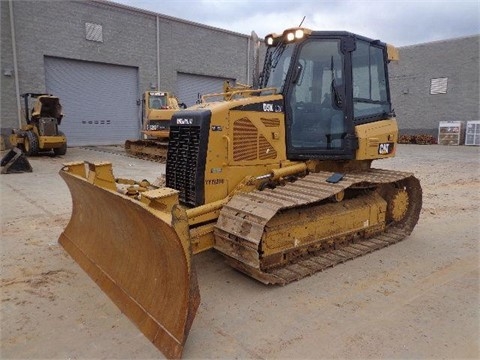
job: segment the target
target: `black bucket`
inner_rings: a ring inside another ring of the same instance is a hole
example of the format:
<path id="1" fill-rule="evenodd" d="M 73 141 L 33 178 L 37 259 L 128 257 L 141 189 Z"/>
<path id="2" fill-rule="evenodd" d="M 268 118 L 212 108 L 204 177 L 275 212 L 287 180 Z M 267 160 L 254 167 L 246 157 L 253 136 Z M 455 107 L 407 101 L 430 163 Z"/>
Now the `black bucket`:
<path id="1" fill-rule="evenodd" d="M 23 152 L 18 148 L 14 146 L 1 160 L 1 164 L 0 164 L 2 168 L 0 173 L 3 174 L 15 173 L 32 172 L 32 168 L 28 160 Z"/>

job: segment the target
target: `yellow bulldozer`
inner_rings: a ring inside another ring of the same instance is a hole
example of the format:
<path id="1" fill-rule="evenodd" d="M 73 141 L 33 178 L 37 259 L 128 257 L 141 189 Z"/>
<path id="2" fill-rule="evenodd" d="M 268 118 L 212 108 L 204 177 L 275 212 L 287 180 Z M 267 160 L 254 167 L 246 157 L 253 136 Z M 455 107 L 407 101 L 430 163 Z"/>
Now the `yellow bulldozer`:
<path id="1" fill-rule="evenodd" d="M 164 188 L 132 181 L 125 191 L 118 190 L 128 182 L 114 177 L 111 163 L 66 163 L 60 173 L 70 189 L 73 202 L 73 215 L 59 240 L 66 250 L 152 342 L 169 358 L 180 357 L 200 301 L 195 267 L 192 260 L 197 253 L 213 249 L 223 254 L 230 265 L 262 283 L 284 285 L 346 261 L 401 241 L 411 233 L 418 220 L 422 204 L 422 191 L 419 180 L 409 173 L 371 167 L 374 160 L 390 158 L 395 155 L 398 129 L 390 98 L 387 63 L 398 58 L 397 49 L 382 42 L 347 32 L 312 31 L 305 28 L 293 28 L 265 37 L 267 47 L 263 69 L 258 79 L 258 86 L 228 93 L 228 100 L 209 101 L 205 95 L 200 104 L 174 113 L 171 120 Z"/>
<path id="2" fill-rule="evenodd" d="M 20 96 L 24 99 L 24 107 L 26 124 L 20 129 L 14 129 L 9 139 L 12 146 L 21 148 L 27 156 L 36 155 L 41 152 L 49 151 L 53 151 L 55 155 L 65 155 L 67 151 L 67 139 L 64 133 L 58 129 L 63 117 L 62 108 L 58 97 L 49 94 L 39 93 L 25 93 Z M 29 103 L 33 100 L 33 104 Z"/>
<path id="3" fill-rule="evenodd" d="M 126 140 L 124 146 L 127 153 L 134 156 L 142 158 L 146 158 L 154 160 L 165 160 L 167 153 L 168 142 L 170 122 L 172 116 L 175 111 L 186 107 L 185 103 L 179 103 L 178 100 L 172 93 L 160 91 L 148 91 L 143 93 L 142 106 L 142 132 L 143 139 L 130 140 Z"/>

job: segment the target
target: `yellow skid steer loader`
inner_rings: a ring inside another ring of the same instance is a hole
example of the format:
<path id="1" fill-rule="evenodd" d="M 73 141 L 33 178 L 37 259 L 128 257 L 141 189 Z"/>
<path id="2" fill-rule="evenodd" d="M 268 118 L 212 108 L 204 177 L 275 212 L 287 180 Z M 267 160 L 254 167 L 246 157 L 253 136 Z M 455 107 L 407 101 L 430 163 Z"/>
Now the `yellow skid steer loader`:
<path id="1" fill-rule="evenodd" d="M 10 137 L 10 141 L 13 146 L 21 148 L 27 156 L 37 155 L 40 152 L 53 151 L 55 155 L 65 155 L 67 151 L 67 139 L 64 133 L 58 128 L 63 118 L 62 107 L 58 97 L 48 94 L 26 93 L 21 95 L 24 99 L 25 104 L 24 107 L 26 124 L 20 129 L 14 129 Z M 29 103 L 33 100 L 33 104 Z"/>

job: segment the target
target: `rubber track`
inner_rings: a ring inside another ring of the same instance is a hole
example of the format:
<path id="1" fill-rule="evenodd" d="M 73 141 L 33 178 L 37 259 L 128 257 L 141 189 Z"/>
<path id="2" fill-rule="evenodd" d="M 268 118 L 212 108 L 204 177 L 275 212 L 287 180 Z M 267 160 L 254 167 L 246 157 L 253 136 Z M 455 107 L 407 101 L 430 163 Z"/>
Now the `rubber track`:
<path id="1" fill-rule="evenodd" d="M 372 169 L 365 172 L 347 175 L 337 184 L 329 183 L 325 180 L 333 174 L 329 172 L 315 173 L 282 187 L 260 191 L 235 195 L 229 203 L 225 205 L 221 212 L 214 234 L 225 239 L 234 237 L 240 245 L 258 249 L 264 228 L 269 220 L 273 218 L 278 211 L 305 205 L 324 200 L 349 187 L 369 187 L 401 181 L 406 181 L 410 199 L 410 205 L 406 219 L 400 224 L 389 226 L 385 232 L 364 240 L 360 240 L 337 249 L 325 252 L 317 252 L 306 258 L 300 258 L 297 262 L 280 267 L 263 271 L 258 267 L 249 265 L 241 256 L 241 252 L 233 254 L 217 249 L 226 255 L 227 262 L 232 266 L 267 284 L 271 283 L 284 285 L 347 261 L 385 247 L 400 241 L 410 234 L 418 220 L 421 207 L 421 188 L 418 180 L 409 173 L 377 169 Z M 252 229 L 247 234 L 241 230 L 246 228 Z"/>

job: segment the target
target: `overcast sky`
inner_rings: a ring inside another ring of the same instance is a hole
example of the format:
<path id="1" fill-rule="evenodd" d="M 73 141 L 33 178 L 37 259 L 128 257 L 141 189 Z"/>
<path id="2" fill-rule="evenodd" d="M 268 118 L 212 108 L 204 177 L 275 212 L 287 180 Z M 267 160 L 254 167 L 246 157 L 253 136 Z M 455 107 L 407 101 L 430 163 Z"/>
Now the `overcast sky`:
<path id="1" fill-rule="evenodd" d="M 115 2 L 171 16 L 249 35 L 254 31 L 262 38 L 269 33 L 280 32 L 289 27 L 298 26 L 305 15 L 303 26 L 316 30 L 346 30 L 398 46 L 403 46 L 480 34 L 480 0 L 397 0 L 338 0 L 334 1 L 318 0 L 166 0 L 113 0 Z"/>

